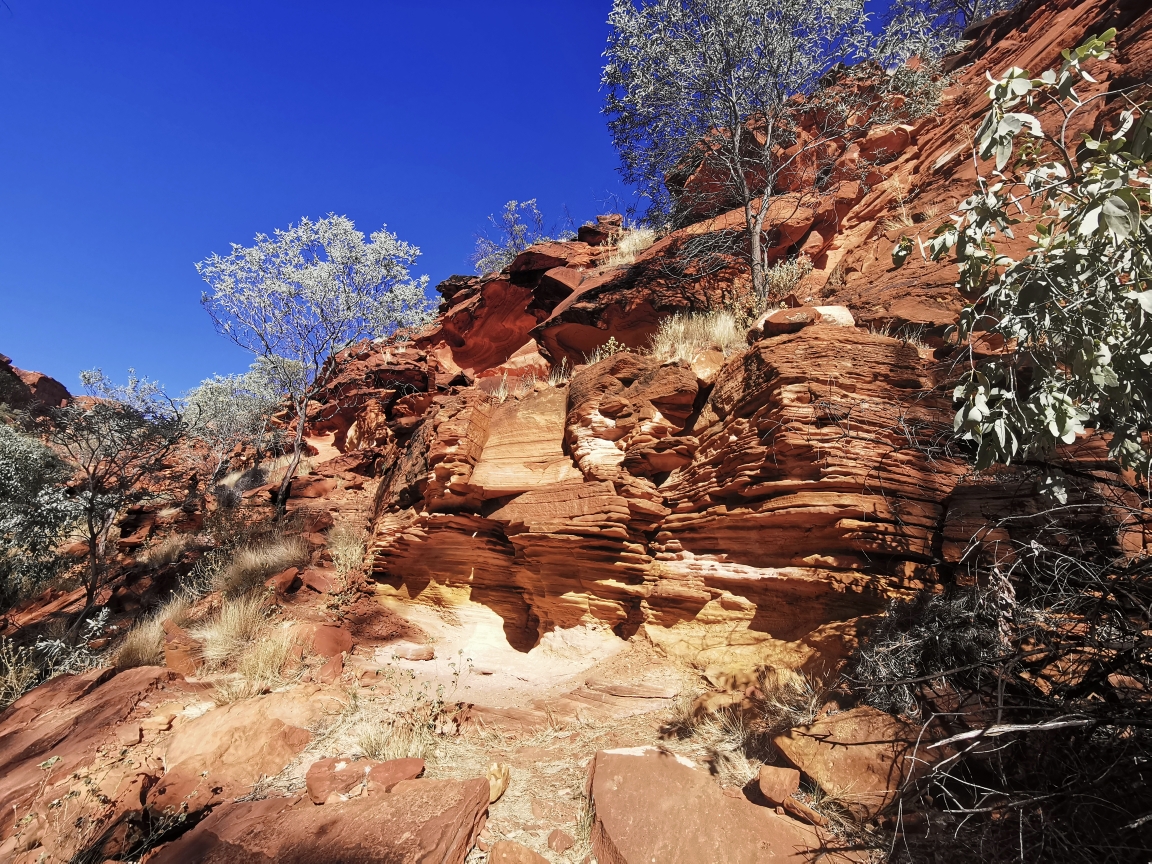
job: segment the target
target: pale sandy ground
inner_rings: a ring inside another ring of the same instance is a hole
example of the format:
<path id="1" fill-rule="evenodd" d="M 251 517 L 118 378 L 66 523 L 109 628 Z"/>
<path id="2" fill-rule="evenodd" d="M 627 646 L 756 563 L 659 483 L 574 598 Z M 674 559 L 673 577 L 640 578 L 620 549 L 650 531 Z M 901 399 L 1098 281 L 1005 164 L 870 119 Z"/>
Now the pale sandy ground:
<path id="1" fill-rule="evenodd" d="M 426 778 L 463 778 L 483 776 L 494 761 L 510 765 L 512 781 L 504 795 L 489 808 L 488 830 L 494 839 L 516 840 L 556 863 L 582 862 L 589 853 L 585 785 L 588 761 L 600 749 L 660 743 L 691 752 L 691 742 L 665 741 L 659 733 L 675 713 L 677 698 L 616 698 L 575 711 L 563 698 L 589 681 L 655 687 L 690 699 L 698 687 L 697 675 L 660 655 L 646 640 L 624 641 L 605 628 L 588 625 L 548 634 L 529 653 L 518 652 L 507 644 L 500 617 L 485 607 L 473 604 L 448 610 L 391 599 L 384 604 L 428 633 L 437 656 L 429 661 L 395 660 L 389 646 L 359 646 L 348 660 L 343 686 L 350 708 L 330 714 L 317 728 L 313 744 L 280 775 L 263 785 L 266 791 L 301 792 L 308 766 L 319 757 L 356 755 L 356 722 L 394 709 L 414 692 L 430 695 L 443 687 L 444 700 L 489 707 L 545 710 L 543 719 L 527 728 L 468 724 L 456 734 L 437 736 L 427 754 Z M 363 669 L 388 668 L 391 681 L 403 681 L 398 695 L 395 687 L 365 687 L 354 684 Z M 575 848 L 557 854 L 546 846 L 549 833 L 557 827 L 576 839 Z M 469 864 L 486 861 L 486 854 L 475 848 L 468 858 Z M 561 715 L 553 715 L 548 705 L 567 706 Z"/>

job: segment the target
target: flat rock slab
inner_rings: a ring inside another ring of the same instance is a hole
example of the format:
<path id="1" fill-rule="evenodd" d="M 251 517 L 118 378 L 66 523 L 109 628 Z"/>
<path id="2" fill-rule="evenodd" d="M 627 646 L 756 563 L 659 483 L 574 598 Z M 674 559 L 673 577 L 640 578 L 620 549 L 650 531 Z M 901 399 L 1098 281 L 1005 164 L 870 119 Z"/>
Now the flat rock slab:
<path id="1" fill-rule="evenodd" d="M 797 728 L 774 738 L 774 744 L 788 761 L 818 784 L 827 794 L 840 798 L 857 818 L 872 818 L 895 800 L 899 787 L 906 777 L 928 766 L 929 761 L 940 757 L 940 752 L 927 749 L 932 740 L 918 728 L 867 705 L 823 718 L 810 726 Z"/>
<path id="2" fill-rule="evenodd" d="M 679 688 L 673 687 L 664 687 L 646 684 L 631 684 L 596 678 L 590 678 L 584 683 L 587 688 L 594 691 L 614 696 L 627 698 L 666 699 L 675 698 L 679 692 Z"/>
<path id="3" fill-rule="evenodd" d="M 593 851 L 600 864 L 716 864 L 796 864 L 818 860 L 826 864 L 843 864 L 864 859 L 838 849 L 834 837 L 742 798 L 727 797 L 711 777 L 688 760 L 653 747 L 640 747 L 597 752 L 591 765 L 589 781 L 596 814 L 592 832 Z"/>
<path id="4" fill-rule="evenodd" d="M 306 686 L 293 690 L 270 694 L 218 707 L 180 726 L 166 741 L 163 756 L 167 771 L 149 794 L 149 807 L 158 811 L 170 806 L 194 812 L 227 798 L 245 794 L 261 776 L 275 776 L 312 740 L 308 729 L 320 718 L 323 708 L 316 686 Z"/>
<path id="5" fill-rule="evenodd" d="M 238 862 L 271 862 L 287 864 L 462 864 L 474 841 L 488 804 L 488 782 L 484 778 L 464 781 L 440 780 L 407 780 L 390 793 L 320 806 L 301 798 L 281 798 L 221 805 L 189 833 L 161 849 L 150 864 L 234 864 Z"/>

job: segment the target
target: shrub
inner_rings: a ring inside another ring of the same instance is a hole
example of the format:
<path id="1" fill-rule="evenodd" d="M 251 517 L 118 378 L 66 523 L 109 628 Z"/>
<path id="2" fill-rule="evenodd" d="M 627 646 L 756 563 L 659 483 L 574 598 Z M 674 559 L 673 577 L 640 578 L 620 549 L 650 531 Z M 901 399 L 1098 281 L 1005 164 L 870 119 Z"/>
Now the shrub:
<path id="1" fill-rule="evenodd" d="M 5 709 L 34 685 L 39 679 L 39 671 L 33 660 L 32 653 L 29 649 L 17 646 L 12 640 L 0 636 L 0 712 Z"/>
<path id="2" fill-rule="evenodd" d="M 495 239 L 485 234 L 476 236 L 476 245 L 471 261 L 479 274 L 499 272 L 512 263 L 517 256 L 531 245 L 551 239 L 545 233 L 543 216 L 537 207 L 535 198 L 522 202 L 511 200 L 506 203 L 498 219 L 493 215 L 489 215 L 488 220 L 496 231 Z"/>
<path id="3" fill-rule="evenodd" d="M 585 363 L 589 365 L 593 365 L 618 353 L 628 351 L 628 347 L 616 340 L 614 336 L 610 336 L 609 340 L 585 356 Z"/>
<path id="4" fill-rule="evenodd" d="M 764 294 L 759 299 L 762 304 L 771 304 L 776 303 L 793 292 L 808 274 L 812 272 L 813 266 L 810 258 L 805 255 L 800 255 L 795 258 L 780 261 L 768 269 L 765 275 L 765 287 Z"/>
<path id="5" fill-rule="evenodd" d="M 1152 180 L 1146 161 L 1152 154 L 1152 129 L 1147 111 L 1117 93 L 1130 107 L 1118 112 L 1116 131 L 1107 139 L 1081 135 L 1075 118 L 1083 105 L 1074 88 L 1091 77 L 1081 67 L 1088 59 L 1107 59 L 1114 29 L 1063 52 L 1064 64 L 1036 78 L 1015 67 L 988 90 L 994 104 L 976 136 L 979 160 L 995 159 L 995 169 L 981 173 L 976 191 L 924 247 L 935 260 L 954 252 L 959 268 L 959 289 L 973 304 L 962 311 L 957 331 L 962 346 L 979 326 L 1004 339 L 1005 352 L 970 366 L 953 393 L 960 405 L 954 428 L 975 445 L 977 468 L 1049 454 L 1059 443 L 1070 443 L 1089 425 L 1110 433 L 1110 456 L 1144 476 L 1152 467 L 1152 452 L 1145 443 L 1152 421 L 1152 206 L 1148 190 Z M 999 236 L 1012 237 L 1022 221 L 1033 234 L 1026 254 L 1018 260 L 1008 256 Z M 1026 109 L 1053 105 L 1061 111 L 1050 132 Z M 916 245 L 905 236 L 893 251 L 893 263 L 900 267 Z"/>
<path id="6" fill-rule="evenodd" d="M 65 495 L 64 485 L 72 474 L 67 465 L 38 441 L 0 423 L 0 603 L 8 604 L 28 594 L 58 573 L 60 563 L 55 554 L 55 545 L 75 516 L 74 508 Z"/>

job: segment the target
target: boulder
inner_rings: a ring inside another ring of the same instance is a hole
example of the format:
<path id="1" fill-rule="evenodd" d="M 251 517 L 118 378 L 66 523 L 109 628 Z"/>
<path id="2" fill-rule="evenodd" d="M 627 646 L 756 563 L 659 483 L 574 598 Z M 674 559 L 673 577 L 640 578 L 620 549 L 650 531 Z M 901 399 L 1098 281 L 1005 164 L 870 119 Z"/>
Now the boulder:
<path id="1" fill-rule="evenodd" d="M 554 829 L 550 833 L 547 839 L 548 848 L 557 853 L 561 854 L 572 848 L 575 844 L 574 839 L 566 832 L 560 829 Z"/>
<path id="2" fill-rule="evenodd" d="M 310 766 L 306 775 L 306 789 L 309 797 L 314 804 L 323 804 L 333 795 L 345 795 L 365 783 L 371 770 L 380 764 L 371 760 L 352 761 L 340 758 L 325 758 L 317 761 Z"/>
<path id="3" fill-rule="evenodd" d="M 800 772 L 794 769 L 768 765 L 762 765 L 758 773 L 757 780 L 758 788 L 768 803 L 774 806 L 782 806 L 799 787 L 800 783 Z"/>
<path id="4" fill-rule="evenodd" d="M 246 793 L 260 777 L 277 775 L 311 740 L 309 729 L 319 718 L 325 708 L 314 685 L 223 705 L 179 725 L 165 741 L 162 753 L 167 771 L 149 794 L 149 808 L 158 811 L 186 806 L 190 813 Z"/>
<path id="5" fill-rule="evenodd" d="M 331 593 L 334 586 L 333 572 L 317 569 L 308 569 L 303 571 L 300 577 L 303 586 L 318 593 Z"/>
<path id="6" fill-rule="evenodd" d="M 860 153 L 861 157 L 870 161 L 889 161 L 907 149 L 913 142 L 914 127 L 904 124 L 893 124 L 888 125 L 872 127 L 860 143 Z"/>
<path id="7" fill-rule="evenodd" d="M 687 759 L 650 746 L 597 752 L 591 764 L 588 785 L 596 809 L 591 841 L 597 861 L 614 864 L 711 864 L 721 861 L 731 864 L 765 864 L 769 862 L 808 862 L 814 859 L 841 864 L 865 859 L 839 847 L 834 837 L 744 799 L 726 796 L 706 771 L 700 770 Z"/>
<path id="8" fill-rule="evenodd" d="M 422 775 L 425 769 L 425 763 L 423 759 L 415 758 L 402 758 L 374 764 L 368 774 L 367 783 L 368 794 L 379 794 L 389 792 L 400 782 L 417 779 Z"/>
<path id="9" fill-rule="evenodd" d="M 922 772 L 941 753 L 926 748 L 931 741 L 920 728 L 869 706 L 861 706 L 816 720 L 811 726 L 797 728 L 774 738 L 774 744 L 789 762 L 820 786 L 823 791 L 842 800 L 852 814 L 861 819 L 872 818 L 893 802 L 903 781 Z"/>
<path id="10" fill-rule="evenodd" d="M 384 659 L 392 658 L 413 661 L 428 661 L 434 659 L 435 653 L 433 646 L 426 644 L 420 644 L 404 641 L 377 648 L 377 657 Z"/>
<path id="11" fill-rule="evenodd" d="M 336 490 L 337 483 L 336 479 L 319 476 L 305 476 L 294 478 L 290 484 L 289 498 L 304 498 L 313 499 L 326 497 Z"/>
<path id="12" fill-rule="evenodd" d="M 462 864 L 475 839 L 487 808 L 487 782 L 481 780 L 410 780 L 398 786 L 390 793 L 316 807 L 303 798 L 276 798 L 227 804 L 218 808 L 192 830 L 160 850 L 149 864 L 234 864 L 238 862 L 275 862 L 282 864 L 370 864 L 377 861 L 404 864 Z"/>
<path id="13" fill-rule="evenodd" d="M 764 314 L 749 331 L 749 342 L 752 343 L 761 339 L 795 332 L 814 324 L 825 324 L 846 327 L 855 327 L 855 320 L 850 310 L 842 306 L 800 306 L 795 308 L 774 310 Z"/>
<path id="14" fill-rule="evenodd" d="M 280 597 L 291 594 L 298 590 L 302 583 L 299 573 L 299 568 L 293 567 L 269 577 L 264 584 Z"/>
<path id="15" fill-rule="evenodd" d="M 352 650 L 353 640 L 351 633 L 341 627 L 326 625 L 315 626 L 311 639 L 311 647 L 316 654 L 328 659 Z"/>
<path id="16" fill-rule="evenodd" d="M 316 673 L 316 681 L 321 684 L 328 685 L 336 683 L 342 677 L 344 666 L 343 654 L 336 654 L 325 662 Z"/>

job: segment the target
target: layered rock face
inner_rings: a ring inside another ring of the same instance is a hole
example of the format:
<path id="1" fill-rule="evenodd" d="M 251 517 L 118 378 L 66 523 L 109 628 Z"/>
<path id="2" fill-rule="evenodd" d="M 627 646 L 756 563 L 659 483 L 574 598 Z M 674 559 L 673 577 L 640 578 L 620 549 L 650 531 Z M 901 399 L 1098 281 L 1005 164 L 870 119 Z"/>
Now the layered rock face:
<path id="1" fill-rule="evenodd" d="M 844 142 L 830 180 L 820 189 L 800 174 L 786 178 L 766 225 L 775 258 L 804 253 L 813 264 L 793 298 L 805 307 L 762 317 L 744 350 L 701 344 L 681 360 L 664 361 L 644 350 L 663 319 L 674 313 L 739 307 L 748 301 L 749 281 L 739 256 L 743 216 L 720 201 L 628 261 L 617 253 L 621 221 L 604 216 L 571 241 L 542 243 L 523 252 L 503 273 L 447 280 L 438 321 L 408 343 L 363 346 L 338 359 L 340 375 L 315 408 L 314 435 L 330 436 L 348 472 L 377 477 L 371 555 L 375 577 L 400 596 L 436 604 L 480 603 L 499 613 L 510 645 L 528 652 L 551 630 L 582 625 L 610 628 L 623 639 L 637 634 L 698 665 L 767 663 L 795 668 L 831 663 L 850 648 L 860 619 L 972 560 L 1006 555 L 1037 526 L 1024 517 L 1043 511 L 1030 480 L 1010 472 L 996 478 L 972 478 L 952 439 L 949 352 L 939 338 L 961 305 L 953 265 L 917 262 L 893 271 L 890 250 L 902 234 L 930 231 L 975 184 L 969 141 L 987 109 L 985 76 L 1018 64 L 1037 71 L 1058 61 L 1058 50 L 1111 25 L 1121 29 L 1119 51 L 1098 73 L 1097 93 L 1136 81 L 1148 67 L 1151 12 L 1127 0 L 1030 3 L 984 24 L 936 112 L 871 128 Z M 1118 514 L 1139 511 L 1138 499 L 1091 438 L 1061 454 L 1085 503 L 1112 502 Z M 1130 554 L 1150 547 L 1144 518 L 1127 516 L 1121 546 Z M 709 190 L 707 153 L 677 181 L 696 191 Z M 590 364 L 584 358 L 610 340 L 628 349 Z M 1083 121 L 1097 124 L 1113 110 L 1101 98 Z"/>

